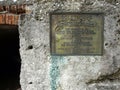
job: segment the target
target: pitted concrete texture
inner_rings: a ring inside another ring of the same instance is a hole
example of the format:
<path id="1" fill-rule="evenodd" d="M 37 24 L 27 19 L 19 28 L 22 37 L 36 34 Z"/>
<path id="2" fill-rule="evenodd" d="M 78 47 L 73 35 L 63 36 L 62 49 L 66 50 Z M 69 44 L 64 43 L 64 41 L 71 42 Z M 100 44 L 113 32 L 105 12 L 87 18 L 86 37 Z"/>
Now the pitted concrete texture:
<path id="1" fill-rule="evenodd" d="M 10 5 L 14 5 L 19 4 L 17 5 L 24 4 L 31 4 L 35 1 L 33 0 L 0 0 L 0 6 Z"/>
<path id="2" fill-rule="evenodd" d="M 22 90 L 120 90 L 120 1 L 118 0 L 35 0 L 31 9 L 33 11 L 30 15 L 26 15 L 25 19 L 24 20 L 20 22 L 19 26 L 20 38 L 20 52 L 22 61 L 21 72 L 21 76 L 20 74 L 21 79 L 20 81 L 22 88 Z M 50 53 L 50 37 L 49 39 L 50 32 L 49 13 L 54 11 L 57 12 L 103 12 L 104 14 L 104 55 L 102 56 L 51 56 Z"/>

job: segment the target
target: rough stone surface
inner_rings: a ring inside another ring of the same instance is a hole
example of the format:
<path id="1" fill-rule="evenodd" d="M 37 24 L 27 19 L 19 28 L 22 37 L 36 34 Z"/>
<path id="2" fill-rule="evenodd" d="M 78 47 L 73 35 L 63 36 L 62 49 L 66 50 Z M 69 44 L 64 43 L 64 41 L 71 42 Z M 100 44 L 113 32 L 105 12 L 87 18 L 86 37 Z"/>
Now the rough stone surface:
<path id="1" fill-rule="evenodd" d="M 19 26 L 20 38 L 20 51 L 22 62 L 20 80 L 22 88 L 22 90 L 120 90 L 120 1 L 118 0 L 36 0 L 33 4 L 32 11 L 33 11 L 30 15 L 26 15 L 25 19 L 22 22 L 21 20 Z M 50 31 L 49 25 L 49 13 L 54 11 L 55 12 L 103 12 L 104 14 L 104 55 L 102 56 L 51 56 L 50 53 L 49 35 Z"/>
<path id="2" fill-rule="evenodd" d="M 13 5 L 20 4 L 18 5 L 23 4 L 31 4 L 35 1 L 33 0 L 0 0 L 0 6 L 11 5 Z"/>

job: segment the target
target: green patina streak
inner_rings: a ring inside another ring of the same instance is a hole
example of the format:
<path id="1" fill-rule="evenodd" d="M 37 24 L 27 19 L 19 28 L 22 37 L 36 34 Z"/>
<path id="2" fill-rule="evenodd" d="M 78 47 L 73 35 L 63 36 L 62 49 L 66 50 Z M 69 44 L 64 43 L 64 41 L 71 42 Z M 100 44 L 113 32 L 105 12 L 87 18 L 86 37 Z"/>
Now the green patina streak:
<path id="1" fill-rule="evenodd" d="M 51 85 L 51 90 L 56 90 L 59 84 L 60 70 L 60 66 L 64 64 L 64 58 L 61 56 L 51 56 L 51 66 L 50 71 L 51 83 L 50 81 Z"/>

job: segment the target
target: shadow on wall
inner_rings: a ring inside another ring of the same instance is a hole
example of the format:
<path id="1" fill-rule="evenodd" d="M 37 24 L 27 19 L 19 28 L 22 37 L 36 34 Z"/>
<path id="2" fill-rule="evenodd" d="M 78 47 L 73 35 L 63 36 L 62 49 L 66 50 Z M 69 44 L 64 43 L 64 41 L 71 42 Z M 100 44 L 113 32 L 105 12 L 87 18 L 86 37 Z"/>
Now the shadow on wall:
<path id="1" fill-rule="evenodd" d="M 4 25 L 0 25 L 0 90 L 21 90 L 17 88 L 20 88 L 20 84 L 19 82 L 20 80 L 19 81 L 20 69 L 21 63 L 19 51 L 19 38 L 18 27 L 16 26 L 12 26 L 8 25 L 10 26 Z"/>

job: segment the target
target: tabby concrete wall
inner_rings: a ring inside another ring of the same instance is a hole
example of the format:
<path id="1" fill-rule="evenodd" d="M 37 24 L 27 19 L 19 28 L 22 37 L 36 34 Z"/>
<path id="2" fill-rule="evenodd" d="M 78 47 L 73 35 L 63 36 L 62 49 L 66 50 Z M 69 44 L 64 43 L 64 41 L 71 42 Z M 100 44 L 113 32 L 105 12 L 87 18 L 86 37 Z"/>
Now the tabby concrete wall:
<path id="1" fill-rule="evenodd" d="M 27 15 L 24 19 L 19 22 L 20 44 L 20 52 L 22 61 L 20 78 L 21 78 L 20 82 L 21 84 L 22 90 L 120 90 L 120 1 L 118 0 L 35 0 L 31 9 L 32 9 L 32 13 Z M 49 39 L 50 32 L 49 13 L 52 12 L 103 12 L 104 14 L 104 52 L 103 56 L 51 56 L 50 53 L 50 37 Z"/>

